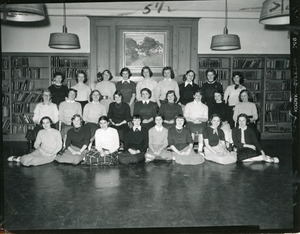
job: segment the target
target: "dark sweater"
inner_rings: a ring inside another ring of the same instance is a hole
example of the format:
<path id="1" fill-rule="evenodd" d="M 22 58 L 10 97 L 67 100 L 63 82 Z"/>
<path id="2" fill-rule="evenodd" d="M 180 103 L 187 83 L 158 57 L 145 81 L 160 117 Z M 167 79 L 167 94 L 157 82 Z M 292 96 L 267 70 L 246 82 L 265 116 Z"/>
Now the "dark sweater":
<path id="1" fill-rule="evenodd" d="M 139 115 L 144 119 L 148 119 L 152 117 L 155 117 L 156 113 L 157 113 L 158 107 L 156 103 L 150 101 L 148 104 L 143 104 L 143 102 L 141 101 L 139 101 L 135 103 L 134 108 L 134 115 Z"/>
<path id="2" fill-rule="evenodd" d="M 63 85 L 59 86 L 57 86 L 53 84 L 54 85 L 49 86 L 48 88 L 50 91 L 52 95 L 52 102 L 56 104 L 58 107 L 61 102 L 65 101 L 65 99 L 68 95 L 68 91 L 69 91 L 67 87 Z"/>
<path id="3" fill-rule="evenodd" d="M 202 91 L 203 93 L 202 102 L 208 106 L 210 108 L 212 104 L 214 101 L 214 95 L 213 97 L 214 91 L 222 91 L 223 93 L 223 88 L 222 84 L 216 81 L 215 82 L 211 84 L 206 82 L 202 84 Z"/>
<path id="4" fill-rule="evenodd" d="M 148 145 L 148 130 L 142 127 L 141 130 L 136 132 L 132 129 L 128 132 L 124 141 L 124 149 L 127 150 L 130 148 L 135 150 L 139 150 L 144 153 L 147 151 Z"/>
<path id="5" fill-rule="evenodd" d="M 228 105 L 223 101 L 222 103 L 216 103 L 214 102 L 209 110 L 209 116 L 211 116 L 213 114 L 218 114 L 221 118 L 222 121 L 226 121 L 230 122 L 232 119 L 231 111 Z"/>
<path id="6" fill-rule="evenodd" d="M 115 123 L 119 123 L 125 120 L 128 122 L 131 120 L 130 108 L 128 104 L 123 102 L 122 103 L 121 105 L 116 103 L 117 102 L 113 102 L 111 103 L 110 103 L 108 112 L 107 117 L 113 121 Z"/>
<path id="7" fill-rule="evenodd" d="M 84 145 L 88 146 L 90 142 L 90 132 L 89 128 L 84 125 L 78 130 L 78 128 L 75 132 L 74 128 L 68 130 L 67 135 L 66 144 L 66 148 L 67 148 L 71 145 L 76 146 L 74 147 L 82 148 L 83 144 Z M 76 132 L 77 130 L 78 132 Z"/>
<path id="8" fill-rule="evenodd" d="M 174 145 L 177 150 L 182 150 L 186 147 L 191 143 L 193 143 L 192 136 L 191 138 L 191 133 L 187 128 L 183 128 L 181 132 L 181 130 L 178 130 L 177 132 L 176 127 L 173 127 L 168 130 L 168 144 L 171 145 L 169 146 Z"/>
<path id="9" fill-rule="evenodd" d="M 122 81 L 118 81 L 116 85 L 116 89 L 120 91 L 122 93 L 123 97 L 123 101 L 127 103 L 129 103 L 132 97 L 133 96 L 131 95 L 136 93 L 136 84 L 134 82 L 130 81 L 129 85 L 127 82 L 122 83 Z"/>
<path id="10" fill-rule="evenodd" d="M 213 131 L 214 130 L 210 127 L 205 127 L 203 131 L 203 139 L 208 139 L 209 145 L 212 146 L 216 146 L 218 145 L 220 140 L 223 141 L 225 141 L 225 137 L 224 133 L 222 129 L 218 128 L 217 129 L 218 134 L 214 134 Z"/>
<path id="11" fill-rule="evenodd" d="M 245 143 L 248 144 L 254 145 L 255 146 L 257 151 L 261 151 L 263 149 L 258 141 L 258 140 L 254 131 L 251 127 L 248 126 L 246 130 L 244 132 Z M 241 129 L 240 129 L 236 127 L 232 129 L 232 137 L 234 145 L 239 149 L 242 149 L 243 147 L 243 143 L 241 143 Z"/>
<path id="12" fill-rule="evenodd" d="M 200 89 L 198 85 L 194 83 L 192 84 L 194 85 L 187 85 L 185 88 L 185 83 L 183 83 L 179 85 L 180 98 L 178 102 L 184 105 L 186 105 L 188 103 L 193 101 L 194 99 L 193 95 L 196 90 Z"/>

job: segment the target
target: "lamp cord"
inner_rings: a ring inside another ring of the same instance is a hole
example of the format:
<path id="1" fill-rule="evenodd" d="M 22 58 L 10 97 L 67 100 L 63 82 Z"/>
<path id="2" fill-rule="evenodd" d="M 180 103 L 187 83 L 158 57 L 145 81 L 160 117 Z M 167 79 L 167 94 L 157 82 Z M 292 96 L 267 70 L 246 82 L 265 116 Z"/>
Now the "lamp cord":
<path id="1" fill-rule="evenodd" d="M 227 0 L 225 0 L 225 26 L 223 32 L 223 34 L 228 34 L 227 24 L 228 12 L 227 4 Z"/>
<path id="2" fill-rule="evenodd" d="M 66 10 L 65 3 L 63 3 L 63 23 L 64 21 L 63 28 L 63 32 L 66 33 L 67 33 L 66 20 Z"/>

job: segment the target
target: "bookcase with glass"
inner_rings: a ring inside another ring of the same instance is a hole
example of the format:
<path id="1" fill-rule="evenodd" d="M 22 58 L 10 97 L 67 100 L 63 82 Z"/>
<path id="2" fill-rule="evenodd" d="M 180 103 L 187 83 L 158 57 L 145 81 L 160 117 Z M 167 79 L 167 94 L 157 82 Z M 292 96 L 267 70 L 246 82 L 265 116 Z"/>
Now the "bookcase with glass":
<path id="1" fill-rule="evenodd" d="M 89 65 L 89 59 L 88 54 L 59 54 L 37 53 L 2 53 L 2 100 L 2 130 L 3 140 L 25 141 L 26 140 L 25 136 L 28 130 L 33 128 L 34 124 L 32 119 L 33 115 L 33 111 L 37 103 L 42 101 L 42 90 L 47 89 L 51 84 L 54 72 L 57 71 L 62 71 L 66 76 L 66 83 L 69 87 L 76 84 L 75 78 L 77 70 L 84 70 L 88 75 Z"/>
<path id="2" fill-rule="evenodd" d="M 290 94 L 291 88 L 291 81 L 290 62 L 289 58 L 275 57 L 266 59 L 266 81 L 265 87 L 266 91 L 265 98 L 266 99 L 265 106 L 265 117 L 264 132 L 267 132 L 272 135 L 289 135 L 291 131 L 291 117 L 290 113 L 291 105 L 291 98 Z"/>
<path id="3" fill-rule="evenodd" d="M 51 59 L 51 77 L 53 78 L 54 73 L 59 71 L 63 73 L 65 78 L 64 84 L 69 88 L 75 85 L 76 84 L 76 80 L 77 74 L 79 70 L 84 71 L 88 76 L 89 65 L 88 58 L 85 56 L 69 57 L 71 56 L 52 56 Z"/>
<path id="4" fill-rule="evenodd" d="M 291 78 L 289 55 L 258 55 L 254 54 L 242 55 L 235 54 L 229 55 L 214 55 L 204 54 L 198 56 L 199 68 L 199 85 L 201 86 L 206 79 L 205 72 L 207 68 L 214 68 L 219 74 L 219 81 L 222 83 L 225 91 L 227 85 L 232 84 L 232 73 L 236 71 L 242 72 L 244 79 L 244 85 L 252 94 L 254 103 L 256 104 L 259 116 L 258 124 L 258 128 L 262 134 L 262 138 L 291 138 L 291 115 L 290 117 L 291 101 L 290 93 L 291 87 Z"/>

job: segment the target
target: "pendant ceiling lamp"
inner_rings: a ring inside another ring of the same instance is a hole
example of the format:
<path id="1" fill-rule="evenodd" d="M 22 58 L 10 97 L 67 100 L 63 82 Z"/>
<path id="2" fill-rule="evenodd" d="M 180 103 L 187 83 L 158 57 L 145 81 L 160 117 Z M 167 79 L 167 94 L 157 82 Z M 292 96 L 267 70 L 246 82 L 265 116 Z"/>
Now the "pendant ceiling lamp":
<path id="1" fill-rule="evenodd" d="M 43 4 L 2 4 L 1 7 L 1 18 L 2 20 L 19 22 L 32 22 L 41 21 L 45 19 L 45 15 L 44 6 Z"/>
<path id="2" fill-rule="evenodd" d="M 211 50 L 227 51 L 228 50 L 237 50 L 241 48 L 239 36 L 234 34 L 228 34 L 227 23 L 227 16 L 228 12 L 227 7 L 227 0 L 225 0 L 225 26 L 223 30 L 223 34 L 216 35 L 212 37 L 211 46 Z"/>
<path id="3" fill-rule="evenodd" d="M 68 33 L 67 34 L 66 19 L 66 12 L 65 3 L 63 3 L 63 7 L 64 13 L 63 17 L 64 19 L 63 32 L 61 33 L 51 33 L 50 35 L 49 44 L 48 44 L 50 48 L 61 49 L 78 49 L 80 48 L 80 44 L 78 36 L 76 34 Z"/>
<path id="4" fill-rule="evenodd" d="M 267 0 L 263 2 L 262 9 L 259 22 L 263 24 L 270 25 L 286 25 L 290 23 L 289 18 L 289 0 Z"/>

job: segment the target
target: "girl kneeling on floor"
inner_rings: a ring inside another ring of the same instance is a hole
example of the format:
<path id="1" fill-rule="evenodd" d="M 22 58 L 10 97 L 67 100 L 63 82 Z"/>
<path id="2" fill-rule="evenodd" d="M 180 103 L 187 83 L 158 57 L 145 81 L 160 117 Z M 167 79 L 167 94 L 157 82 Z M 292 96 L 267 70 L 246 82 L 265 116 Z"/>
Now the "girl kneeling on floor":
<path id="1" fill-rule="evenodd" d="M 272 157 L 265 155 L 265 152 L 263 151 L 261 146 L 253 129 L 254 128 L 248 127 L 248 123 L 250 122 L 248 117 L 246 114 L 242 113 L 237 118 L 237 122 L 238 126 L 232 129 L 232 137 L 234 145 L 237 149 L 237 161 L 240 162 L 244 162 L 263 161 L 273 163 L 279 163 L 279 159 L 276 157 Z"/>
<path id="2" fill-rule="evenodd" d="M 204 142 L 205 146 L 204 149 L 205 159 L 211 161 L 222 164 L 226 165 L 227 164 L 235 163 L 237 159 L 236 153 L 234 152 L 229 152 L 226 148 L 225 140 L 225 136 L 223 130 L 220 128 L 221 124 L 221 119 L 219 115 L 217 114 L 213 114 L 210 119 L 209 126 L 204 129 L 203 134 Z"/>
<path id="3" fill-rule="evenodd" d="M 155 116 L 155 126 L 150 129 L 148 133 L 149 135 L 149 147 L 145 155 L 146 161 L 147 162 L 149 162 L 155 160 L 172 160 L 172 153 L 168 151 L 167 152 L 168 140 L 168 130 L 162 125 L 163 123 L 163 117 L 160 113 Z"/>
<path id="4" fill-rule="evenodd" d="M 186 165 L 194 165 L 201 164 L 205 161 L 204 157 L 200 154 L 196 154 L 193 149 L 193 141 L 190 130 L 185 127 L 185 124 L 186 120 L 182 115 L 178 115 L 175 117 L 175 121 L 176 125 L 168 130 L 168 143 L 172 151 L 173 159 L 174 159 L 176 163 Z"/>
<path id="5" fill-rule="evenodd" d="M 50 117 L 45 116 L 39 121 L 43 128 L 38 132 L 37 137 L 34 144 L 34 147 L 36 150 L 29 154 L 22 156 L 9 156 L 8 161 L 16 162 L 20 162 L 23 166 L 36 166 L 46 164 L 52 162 L 55 158 L 57 153 L 61 150 L 62 146 L 62 140 L 61 135 L 59 131 L 51 127 L 52 121 Z"/>

